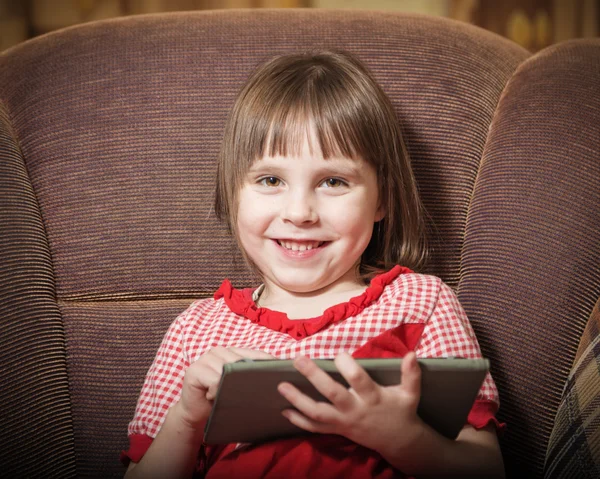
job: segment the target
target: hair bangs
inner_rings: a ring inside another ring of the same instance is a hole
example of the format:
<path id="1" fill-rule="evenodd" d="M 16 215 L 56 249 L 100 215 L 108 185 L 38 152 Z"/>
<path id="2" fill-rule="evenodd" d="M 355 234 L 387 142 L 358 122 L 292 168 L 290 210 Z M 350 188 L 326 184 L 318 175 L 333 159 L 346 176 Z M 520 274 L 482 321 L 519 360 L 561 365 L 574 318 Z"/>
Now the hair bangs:
<path id="1" fill-rule="evenodd" d="M 250 134 L 248 140 L 254 139 L 256 143 L 246 150 L 251 155 L 250 162 L 264 156 L 301 156 L 305 143 L 308 144 L 310 154 L 321 154 L 325 159 L 338 156 L 356 159 L 365 157 L 370 145 L 364 134 L 365 126 L 360 118 L 364 118 L 353 105 L 349 105 L 347 94 L 341 94 L 308 82 L 299 88 L 295 85 L 288 86 L 291 91 L 282 90 L 277 101 L 265 102 L 261 109 L 261 119 L 253 119 L 254 131 L 246 130 Z"/>

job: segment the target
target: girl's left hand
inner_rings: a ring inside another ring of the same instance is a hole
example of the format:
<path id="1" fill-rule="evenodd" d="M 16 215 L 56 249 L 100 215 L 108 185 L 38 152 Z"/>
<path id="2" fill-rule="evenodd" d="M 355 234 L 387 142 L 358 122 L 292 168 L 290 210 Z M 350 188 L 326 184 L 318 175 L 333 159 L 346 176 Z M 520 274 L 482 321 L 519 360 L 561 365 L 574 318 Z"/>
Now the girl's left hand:
<path id="1" fill-rule="evenodd" d="M 411 352 L 403 358 L 401 370 L 401 384 L 394 386 L 381 386 L 372 380 L 363 368 L 348 354 L 342 354 L 335 358 L 335 363 L 338 370 L 350 385 L 349 389 L 334 380 L 311 360 L 303 356 L 297 357 L 294 362 L 295 366 L 331 404 L 313 400 L 288 383 L 281 383 L 278 388 L 280 393 L 298 410 L 288 409 L 282 413 L 293 424 L 307 431 L 319 433 L 342 435 L 356 443 L 377 451 L 385 456 L 392 444 L 395 451 L 409 452 L 414 442 L 424 431 L 426 427 L 417 414 L 421 388 L 421 373 L 415 354 Z"/>

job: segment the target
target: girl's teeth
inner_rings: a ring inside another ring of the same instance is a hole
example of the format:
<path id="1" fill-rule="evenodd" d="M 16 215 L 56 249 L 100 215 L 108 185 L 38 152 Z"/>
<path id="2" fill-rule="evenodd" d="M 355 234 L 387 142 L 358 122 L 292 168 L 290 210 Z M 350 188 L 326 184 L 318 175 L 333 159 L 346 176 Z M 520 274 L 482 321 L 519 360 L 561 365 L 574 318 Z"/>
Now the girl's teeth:
<path id="1" fill-rule="evenodd" d="M 302 252 L 304 251 L 311 250 L 320 246 L 321 242 L 303 243 L 298 244 L 298 243 L 287 241 L 279 241 L 280 245 L 289 250 Z"/>

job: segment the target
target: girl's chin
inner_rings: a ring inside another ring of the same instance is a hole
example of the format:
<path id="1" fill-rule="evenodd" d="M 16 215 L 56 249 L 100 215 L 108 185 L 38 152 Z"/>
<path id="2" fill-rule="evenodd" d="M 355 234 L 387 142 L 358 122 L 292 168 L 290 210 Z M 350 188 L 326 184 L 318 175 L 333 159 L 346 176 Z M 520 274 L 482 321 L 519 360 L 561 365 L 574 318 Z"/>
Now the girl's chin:
<path id="1" fill-rule="evenodd" d="M 290 282 L 281 281 L 277 283 L 280 288 L 291 294 L 298 294 L 307 295 L 311 293 L 316 293 L 321 290 L 323 286 L 310 283 L 299 283 L 298 281 Z"/>
<path id="2" fill-rule="evenodd" d="M 317 295 L 323 293 L 329 288 L 335 287 L 342 279 L 342 277 L 338 278 L 333 281 L 324 281 L 323 277 L 330 278 L 336 274 L 318 275 L 312 274 L 303 276 L 302 271 L 288 269 L 281 274 L 273 274 L 268 276 L 265 281 L 267 285 L 272 284 L 275 288 L 283 290 L 291 294 L 304 295 L 308 296 L 312 294 Z"/>
<path id="3" fill-rule="evenodd" d="M 285 291 L 292 294 L 307 294 L 319 291 L 321 289 L 327 286 L 317 279 L 313 278 L 302 278 L 300 274 L 295 274 L 287 270 L 286 274 L 273 274 L 269 275 L 264 279 L 267 286 L 272 285 L 272 287 Z"/>

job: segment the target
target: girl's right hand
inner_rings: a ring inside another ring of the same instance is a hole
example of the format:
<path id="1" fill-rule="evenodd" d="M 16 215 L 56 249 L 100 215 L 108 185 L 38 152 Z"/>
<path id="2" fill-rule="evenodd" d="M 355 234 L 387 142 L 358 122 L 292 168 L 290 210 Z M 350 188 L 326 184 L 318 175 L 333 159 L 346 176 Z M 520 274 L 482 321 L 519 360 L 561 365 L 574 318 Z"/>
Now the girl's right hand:
<path id="1" fill-rule="evenodd" d="M 218 387 L 222 373 L 224 364 L 238 361 L 246 358 L 255 360 L 268 359 L 276 359 L 271 355 L 265 352 L 243 348 L 229 347 L 215 347 L 204 354 L 196 361 L 189 366 L 185 373 L 179 406 L 183 420 L 190 426 L 196 429 L 202 427 L 208 418 Z"/>

